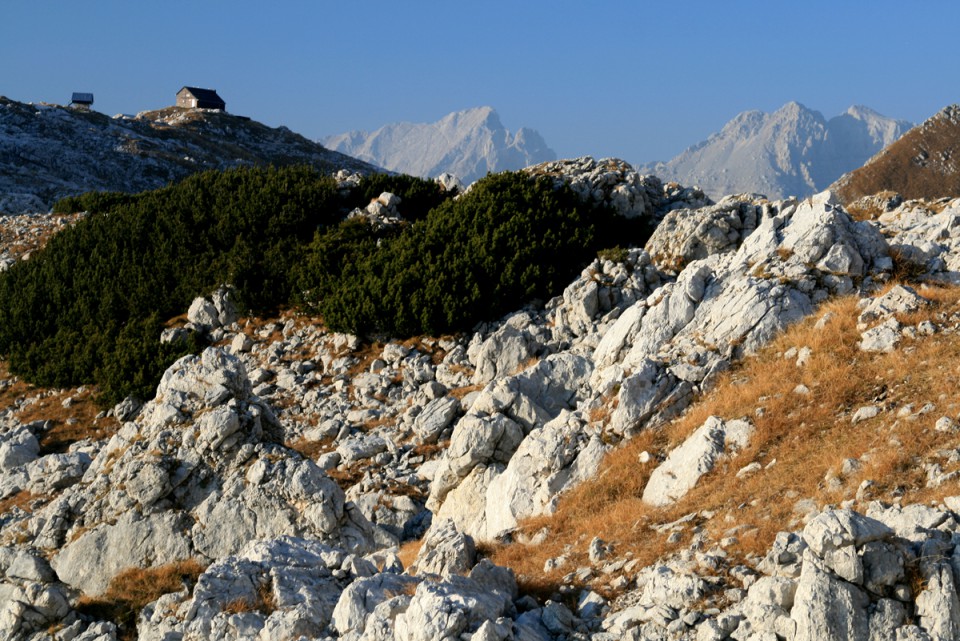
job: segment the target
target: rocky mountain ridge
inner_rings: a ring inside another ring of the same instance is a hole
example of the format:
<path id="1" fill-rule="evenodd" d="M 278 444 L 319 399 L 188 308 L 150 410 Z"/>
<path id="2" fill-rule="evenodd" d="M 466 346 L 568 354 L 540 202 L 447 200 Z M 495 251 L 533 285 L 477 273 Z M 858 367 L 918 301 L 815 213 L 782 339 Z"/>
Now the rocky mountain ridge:
<path id="1" fill-rule="evenodd" d="M 960 106 L 952 105 L 945 108 L 878 153 L 865 164 L 840 177 L 831 187 L 847 203 L 882 192 L 894 192 L 907 199 L 920 199 L 952 198 L 960 194 L 960 168 L 955 157 L 955 150 L 960 139 Z"/>
<path id="2" fill-rule="evenodd" d="M 478 107 L 452 113 L 433 123 L 414 123 L 404 122 L 385 125 L 373 132 L 355 131 L 326 137 L 320 140 L 327 147 L 394 171 L 429 178 L 449 173 L 459 177 L 465 184 L 469 184 L 489 173 L 507 170 L 513 170 L 556 159 L 556 155 L 536 130 L 524 127 L 512 133 L 504 128 L 496 111 L 491 107 Z"/>
<path id="3" fill-rule="evenodd" d="M 933 283 L 960 281 L 960 200 L 935 212 L 905 203 L 876 221 L 855 221 L 828 192 L 803 201 L 734 196 L 711 205 L 694 191 L 660 192 L 625 163 L 580 158 L 530 169 L 574 184 L 582 194 L 663 219 L 645 247 L 598 259 L 554 299 L 477 328 L 474 334 L 367 345 L 301 317 L 238 320 L 224 291 L 194 302 L 186 316 L 217 343 L 198 356 L 184 357 L 168 370 L 154 400 L 139 409 L 131 399 L 109 412 L 120 422 L 109 438 L 77 440 L 59 453 L 45 446 L 82 405 L 85 390 L 23 391 L 11 399 L 0 428 L 0 597 L 0 629 L 10 638 L 106 639 L 117 638 L 116 623 L 85 609 L 78 592 L 102 596 L 123 566 L 144 569 L 195 557 L 206 569 L 140 610 L 135 627 L 140 639 L 204 638 L 484 639 L 951 639 L 960 631 L 957 568 L 960 500 L 947 493 L 935 505 L 896 503 L 899 493 L 849 481 L 893 444 L 853 461 L 830 448 L 820 454 L 837 473 L 822 480 L 842 505 L 784 493 L 798 511 L 757 554 L 737 552 L 758 524 L 736 520 L 745 506 L 706 507 L 685 498 L 728 476 L 761 478 L 793 463 L 758 451 L 772 394 L 751 412 L 709 418 L 676 441 L 658 441 L 634 459 L 647 466 L 645 473 L 603 472 L 604 461 L 639 440 L 669 430 L 673 416 L 695 416 L 696 400 L 787 328 L 817 321 L 822 335 L 839 335 L 840 308 L 819 311 L 841 296 L 854 301 L 855 354 L 905 357 L 933 339 L 954 337 L 960 327 L 960 308 L 934 304 L 938 290 L 888 286 L 904 257 Z M 477 541 L 532 557 L 560 531 L 546 517 L 560 513 L 564 497 L 606 475 L 643 480 L 641 501 L 651 509 L 639 537 L 652 547 L 672 545 L 649 561 L 613 530 L 567 541 L 535 573 L 558 577 L 543 600 L 526 591 L 536 578 L 478 558 Z M 863 424 L 885 436 L 896 418 L 917 434 L 940 435 L 918 466 L 927 484 L 949 490 L 960 469 L 955 440 L 956 396 L 893 400 L 891 390 L 877 389 L 853 415 L 841 414 L 842 428 Z M 826 346 L 813 342 L 777 357 L 796 400 L 824 393 L 803 369 Z M 26 411 L 45 402 L 62 413 L 46 421 L 28 421 Z M 420 538 L 420 550 L 391 547 Z M 112 541 L 136 541 L 119 550 Z"/>
<path id="4" fill-rule="evenodd" d="M 136 192 L 160 187 L 200 171 L 238 166 L 307 164 L 329 174 L 341 169 L 365 173 L 376 171 L 376 167 L 322 147 L 284 128 L 271 128 L 246 118 L 217 111 L 174 107 L 128 116 L 109 117 L 97 112 L 46 104 L 27 104 L 0 97 L 0 212 L 9 214 L 45 211 L 60 197 L 92 191 Z"/>
<path id="5" fill-rule="evenodd" d="M 772 198 L 782 198 L 788 196 L 805 197 L 826 188 L 843 174 L 857 168 L 912 127 L 910 123 L 885 117 L 866 107 L 853 105 L 844 113 L 828 120 L 820 113 L 792 101 L 771 114 L 755 111 L 743 112 L 706 140 L 692 146 L 670 161 L 650 163 L 639 168 L 642 173 L 652 173 L 664 179 L 700 187 L 714 198 L 733 193 L 762 193 Z"/>

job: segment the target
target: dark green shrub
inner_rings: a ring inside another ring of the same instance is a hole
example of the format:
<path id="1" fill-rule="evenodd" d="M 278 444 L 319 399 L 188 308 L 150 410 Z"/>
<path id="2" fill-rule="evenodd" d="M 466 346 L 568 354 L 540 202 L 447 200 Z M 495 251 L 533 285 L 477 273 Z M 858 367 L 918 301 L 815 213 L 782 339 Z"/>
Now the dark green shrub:
<path id="1" fill-rule="evenodd" d="M 598 251 L 623 231 L 622 218 L 607 209 L 586 204 L 566 185 L 556 188 L 550 179 L 507 172 L 485 177 L 460 199 L 447 201 L 394 237 L 380 239 L 378 248 L 370 238 L 370 232 L 337 230 L 318 235 L 311 248 L 308 265 L 318 265 L 333 245 L 340 243 L 332 234 L 349 235 L 352 241 L 334 266 L 315 268 L 300 284 L 310 292 L 306 301 L 322 314 L 329 327 L 342 331 L 403 336 L 467 330 L 481 320 L 493 319 L 532 300 L 556 295 Z"/>
<path id="2" fill-rule="evenodd" d="M 113 403 L 132 393 L 148 398 L 163 371 L 176 357 L 201 345 L 161 346 L 158 340 L 163 321 L 182 313 L 196 296 L 206 294 L 225 282 L 236 286 L 240 307 L 258 314 L 293 301 L 321 314 L 332 329 L 362 334 L 388 334 L 399 337 L 468 330 L 479 321 L 496 318 L 531 301 L 556 295 L 600 249 L 631 239 L 643 244 L 649 232 L 603 208 L 583 202 L 566 184 L 556 188 L 551 179 L 506 172 L 482 179 L 471 191 L 454 201 L 434 183 L 404 176 L 373 176 L 352 192 L 342 193 L 333 179 L 306 168 L 241 169 L 195 175 L 174 186 L 137 195 L 87 194 L 59 202 L 57 209 L 92 211 L 90 217 L 54 236 L 46 247 L 0 276 L 0 353 L 8 357 L 12 371 L 35 383 L 57 386 L 99 382 L 104 403 Z M 377 231 L 360 219 L 342 222 L 345 213 L 385 191 L 401 196 L 401 213 L 412 223 Z"/>
<path id="3" fill-rule="evenodd" d="M 237 286 L 239 303 L 251 311 L 267 311 L 287 302 L 293 291 L 289 272 L 318 227 L 340 222 L 346 207 L 334 180 L 305 168 L 231 170 L 195 175 L 174 186 L 133 196 L 85 195 L 75 201 L 95 214 L 54 236 L 45 248 L 0 276 L 0 353 L 8 356 L 13 371 L 36 383 L 62 386 L 98 381 L 105 402 L 112 402 L 132 392 L 148 395 L 165 367 L 183 351 L 159 346 L 160 321 L 183 313 L 195 296 L 207 294 L 224 282 Z"/>
<path id="4" fill-rule="evenodd" d="M 67 214 L 79 212 L 105 212 L 116 206 L 132 202 L 136 196 L 120 192 L 90 192 L 79 195 L 63 197 L 52 206 L 52 212 L 58 214 Z"/>

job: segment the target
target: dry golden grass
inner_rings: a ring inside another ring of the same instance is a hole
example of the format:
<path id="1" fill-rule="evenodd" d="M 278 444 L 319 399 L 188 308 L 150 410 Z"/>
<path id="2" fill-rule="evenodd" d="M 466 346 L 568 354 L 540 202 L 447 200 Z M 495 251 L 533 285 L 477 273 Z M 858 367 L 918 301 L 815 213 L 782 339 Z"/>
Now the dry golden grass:
<path id="1" fill-rule="evenodd" d="M 4 499 L 0 500 L 0 514 L 4 514 L 16 508 L 22 509 L 27 512 L 32 512 L 31 506 L 34 502 L 42 497 L 36 495 L 26 490 L 22 490 Z"/>
<path id="2" fill-rule="evenodd" d="M 316 460 L 319 455 L 333 451 L 335 448 L 334 438 L 330 438 L 317 441 L 311 440 L 302 437 L 294 441 L 286 444 L 287 447 L 298 452 L 306 458 L 312 460 Z"/>
<path id="3" fill-rule="evenodd" d="M 180 591 L 185 583 L 191 587 L 206 567 L 195 559 L 187 559 L 162 566 L 147 569 L 133 568 L 124 571 L 113 578 L 106 592 L 102 595 L 94 597 L 84 595 L 79 598 L 76 609 L 82 614 L 116 622 L 119 627 L 122 639 L 136 639 L 136 617 L 140 610 L 149 603 L 166 594 Z"/>
<path id="4" fill-rule="evenodd" d="M 50 390 L 31 385 L 17 379 L 13 383 L 0 388 L 0 408 L 14 408 L 25 399 L 43 396 L 34 402 L 25 405 L 12 413 L 19 422 L 26 423 L 41 420 L 50 421 L 50 428 L 38 436 L 42 454 L 65 452 L 72 443 L 88 438 L 97 440 L 108 438 L 115 434 L 119 426 L 114 418 L 95 418 L 100 411 L 95 401 L 96 388 L 89 387 L 80 392 L 73 390 Z M 0 362 L 0 380 L 13 380 L 6 362 Z M 62 407 L 66 398 L 72 398 L 74 403 L 68 408 Z"/>
<path id="5" fill-rule="evenodd" d="M 415 561 L 419 552 L 423 545 L 423 540 L 421 539 L 408 541 L 402 544 L 398 553 L 398 557 L 404 568 L 409 568 Z"/>
<path id="6" fill-rule="evenodd" d="M 713 511 L 713 518 L 701 520 L 714 541 L 729 536 L 729 529 L 738 524 L 736 549 L 729 550 L 735 559 L 764 554 L 777 532 L 802 526 L 794 507 L 798 499 L 813 498 L 821 507 L 854 498 L 861 481 L 869 479 L 875 483 L 873 497 L 889 500 L 902 495 L 903 502 L 926 502 L 956 492 L 956 488 L 926 488 L 926 472 L 918 463 L 945 448 L 957 448 L 960 436 L 934 431 L 933 424 L 943 414 L 956 418 L 960 409 L 960 335 L 946 332 L 903 344 L 892 354 L 870 354 L 859 352 L 856 298 L 845 298 L 825 304 L 816 316 L 789 329 L 771 345 L 722 376 L 715 389 L 672 423 L 644 432 L 607 456 L 598 476 L 563 496 L 556 514 L 523 522 L 521 532 L 528 536 L 548 529 L 546 541 L 536 546 L 516 544 L 501 546 L 492 552 L 494 561 L 513 567 L 527 589 L 550 593 L 564 573 L 586 562 L 586 545 L 594 535 L 614 544 L 618 556 L 630 556 L 646 566 L 690 541 L 667 544 L 667 534 L 652 531 L 651 526 L 670 522 L 693 512 Z M 640 463 L 639 454 L 644 451 L 663 457 L 712 415 L 727 419 L 748 417 L 757 428 L 748 449 L 721 463 L 684 498 L 666 509 L 647 506 L 639 499 L 655 462 Z M 920 292 L 936 304 L 909 317 L 912 322 L 960 312 L 960 289 L 924 289 Z M 837 487 L 825 481 L 828 472 L 839 477 L 841 461 L 864 458 L 865 464 Z M 909 420 L 896 418 L 896 409 L 913 402 L 918 410 L 926 402 L 936 403 L 937 411 Z M 542 573 L 545 561 L 562 553 L 567 545 L 574 550 L 572 562 L 548 576 Z M 875 418 L 852 425 L 850 416 L 863 405 L 880 405 L 885 411 Z M 810 347 L 813 353 L 804 368 L 781 355 L 791 347 Z M 738 479 L 735 472 L 754 460 L 764 468 Z M 815 329 L 815 322 L 828 311 L 835 315 L 822 329 Z M 812 392 L 804 396 L 793 391 L 801 383 Z"/>
<path id="7" fill-rule="evenodd" d="M 893 191 L 902 195 L 905 199 L 934 198 L 960 195 L 960 175 L 953 164 L 942 160 L 951 158 L 957 145 L 959 129 L 948 120 L 940 119 L 910 130 L 862 167 L 846 175 L 838 181 L 836 191 L 844 203 L 850 203 L 862 197 L 885 191 Z"/>
<path id="8" fill-rule="evenodd" d="M 483 389 L 484 385 L 470 385 L 451 389 L 447 394 L 459 400 L 461 400 L 471 393 L 478 391 Z"/>
<path id="9" fill-rule="evenodd" d="M 255 598 L 239 598 L 225 604 L 222 609 L 223 612 L 229 614 L 237 614 L 255 612 L 268 616 L 277 609 L 276 601 L 272 587 L 272 580 L 258 585 Z"/>

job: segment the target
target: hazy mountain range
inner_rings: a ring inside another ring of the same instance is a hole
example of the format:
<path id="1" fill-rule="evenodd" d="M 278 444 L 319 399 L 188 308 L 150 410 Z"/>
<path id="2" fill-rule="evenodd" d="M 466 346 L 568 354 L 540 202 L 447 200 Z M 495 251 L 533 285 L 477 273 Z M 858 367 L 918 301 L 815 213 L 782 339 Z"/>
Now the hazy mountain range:
<path id="1" fill-rule="evenodd" d="M 513 170 L 556 159 L 556 155 L 537 131 L 525 127 L 512 134 L 503 126 L 497 113 L 492 107 L 485 106 L 454 112 L 433 123 L 418 123 L 402 122 L 386 125 L 372 132 L 353 131 L 323 138 L 320 142 L 326 147 L 394 171 L 422 177 L 435 177 L 443 173 L 452 173 L 468 184 L 490 172 Z"/>
<path id="2" fill-rule="evenodd" d="M 912 127 L 907 121 L 888 118 L 866 107 L 853 105 L 845 113 L 827 120 L 821 113 L 796 102 L 790 102 L 774 112 L 748 111 L 740 114 L 707 139 L 689 148 L 670 161 L 650 163 L 639 168 L 642 173 L 653 173 L 662 179 L 700 187 L 715 199 L 731 193 L 754 192 L 777 198 L 793 195 L 803 197 L 824 189 L 845 173 L 857 168 Z"/>

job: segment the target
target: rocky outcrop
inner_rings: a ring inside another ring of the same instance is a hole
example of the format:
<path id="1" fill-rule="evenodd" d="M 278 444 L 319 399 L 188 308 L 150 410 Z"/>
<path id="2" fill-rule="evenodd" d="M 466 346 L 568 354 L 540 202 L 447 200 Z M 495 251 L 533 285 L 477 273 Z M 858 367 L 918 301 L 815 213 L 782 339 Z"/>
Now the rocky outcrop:
<path id="1" fill-rule="evenodd" d="M 90 595 L 104 592 L 114 575 L 129 567 L 147 567 L 195 557 L 217 560 L 238 552 L 251 541 L 289 535 L 308 536 L 358 552 L 370 550 L 377 535 L 389 539 L 346 502 L 343 492 L 315 463 L 277 443 L 279 426 L 270 408 L 251 393 L 250 383 L 239 359 L 213 347 L 198 356 L 183 357 L 164 374 L 155 399 L 146 405 L 136 422 L 127 423 L 97 455 L 81 481 L 29 523 L 35 545 L 53 552 L 51 564 L 62 581 Z"/>
<path id="2" fill-rule="evenodd" d="M 694 188 L 674 190 L 669 186 L 664 186 L 660 179 L 655 176 L 642 174 L 626 162 L 616 159 L 595 160 L 589 156 L 576 159 L 548 162 L 525 168 L 526 172 L 536 176 L 545 175 L 567 184 L 584 199 L 608 206 L 621 215 L 629 219 L 643 217 L 653 218 L 658 214 L 682 206 L 695 207 L 704 206 L 711 201 L 701 192 Z"/>
<path id="3" fill-rule="evenodd" d="M 308 164 L 330 174 L 344 168 L 353 172 L 373 173 L 376 167 L 313 143 L 283 127 L 273 129 L 251 120 L 220 112 L 185 109 L 175 107 L 129 116 L 109 117 L 99 113 L 45 104 L 26 104 L 0 97 L 0 214 L 47 211 L 58 198 L 90 191 L 119 191 L 132 193 L 161 187 L 200 171 L 238 166 Z"/>
<path id="4" fill-rule="evenodd" d="M 826 298 L 868 287 L 874 278 L 884 279 L 892 266 L 886 241 L 872 224 L 853 221 L 827 192 L 802 202 L 728 201 L 699 210 L 670 211 L 663 221 L 674 233 L 655 233 L 644 252 L 631 254 L 626 263 L 614 269 L 598 261 L 548 307 L 553 317 L 569 323 L 546 334 L 535 316 L 513 317 L 492 333 L 486 349 L 472 350 L 482 381 L 494 377 L 454 429 L 450 448 L 443 456 L 432 482 L 428 507 L 444 518 L 451 518 L 477 539 L 505 537 L 521 518 L 550 512 L 559 494 L 596 470 L 605 434 L 620 439 L 676 414 L 735 360 L 759 348 L 787 326 L 807 316 Z M 549 356 L 525 374 L 504 377 L 507 368 L 490 361 L 494 353 L 512 365 L 529 354 L 556 349 L 564 340 L 572 343 L 570 351 L 589 355 L 588 381 L 580 379 L 550 411 L 535 395 L 520 393 L 520 381 L 543 380 L 545 363 L 559 363 L 558 356 Z M 668 503 L 689 490 L 725 450 L 723 437 L 711 438 L 707 428 L 703 436 L 677 451 L 676 460 L 655 473 L 644 499 L 658 505 Z M 621 269 L 619 296 L 600 295 L 602 281 L 615 270 Z M 606 405 L 615 397 L 608 421 L 590 426 L 589 409 Z M 561 409 L 573 411 L 558 424 L 551 424 Z M 672 466 L 683 469 L 682 481 Z M 711 222 L 696 223 L 698 215 Z"/>

